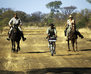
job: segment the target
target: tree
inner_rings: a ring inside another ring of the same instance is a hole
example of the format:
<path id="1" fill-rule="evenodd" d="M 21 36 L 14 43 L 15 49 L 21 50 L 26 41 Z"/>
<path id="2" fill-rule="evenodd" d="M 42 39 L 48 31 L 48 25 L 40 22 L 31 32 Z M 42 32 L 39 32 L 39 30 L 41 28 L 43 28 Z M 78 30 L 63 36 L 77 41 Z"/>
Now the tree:
<path id="1" fill-rule="evenodd" d="M 16 12 L 21 20 L 24 22 L 28 21 L 26 20 L 27 18 L 27 14 L 25 12 L 21 11 L 16 11 Z"/>
<path id="2" fill-rule="evenodd" d="M 13 17 L 14 13 L 14 11 L 12 10 L 7 10 L 9 11 L 5 11 L 5 12 L 1 14 L 1 16 L 4 20 L 4 18 L 8 18 L 11 19 Z"/>
<path id="3" fill-rule="evenodd" d="M 46 6 L 47 8 L 51 10 L 51 11 L 48 17 L 47 16 L 47 21 L 48 23 L 52 23 L 54 20 L 54 15 L 55 17 L 54 12 L 57 12 L 58 13 L 60 9 L 60 7 L 62 4 L 62 2 L 60 1 L 51 1 L 53 2 L 49 2 Z"/>
<path id="4" fill-rule="evenodd" d="M 42 12 L 38 11 L 39 12 L 35 12 L 31 14 L 31 21 L 34 22 L 40 22 L 42 17 Z"/>
<path id="5" fill-rule="evenodd" d="M 91 0 L 87 0 L 87 2 L 91 3 Z"/>
<path id="6" fill-rule="evenodd" d="M 72 13 L 77 7 L 73 6 L 70 6 L 66 7 L 60 8 L 62 13 L 67 16 L 68 15 Z"/>
<path id="7" fill-rule="evenodd" d="M 32 13 L 32 16 L 40 17 L 41 19 L 42 12 L 39 11 L 37 12 Z"/>
<path id="8" fill-rule="evenodd" d="M 60 1 L 54 1 L 49 3 L 45 6 L 50 9 L 51 9 L 51 12 L 58 12 L 60 8 L 60 5 L 62 5 L 62 2 Z"/>

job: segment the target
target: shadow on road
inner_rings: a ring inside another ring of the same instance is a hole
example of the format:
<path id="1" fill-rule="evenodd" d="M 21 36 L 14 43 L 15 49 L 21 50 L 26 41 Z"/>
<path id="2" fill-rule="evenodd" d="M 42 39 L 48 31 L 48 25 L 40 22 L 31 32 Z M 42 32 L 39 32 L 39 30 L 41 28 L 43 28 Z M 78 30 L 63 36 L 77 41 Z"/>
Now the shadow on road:
<path id="1" fill-rule="evenodd" d="M 27 71 L 26 73 L 21 71 L 8 71 L 0 70 L 0 74 L 91 74 L 91 68 L 46 68 L 42 69 L 35 69 Z"/>
<path id="2" fill-rule="evenodd" d="M 79 50 L 82 51 L 91 51 L 91 49 L 81 49 L 83 50 Z"/>
<path id="3" fill-rule="evenodd" d="M 76 54 L 70 54 L 58 55 L 55 56 L 67 56 L 78 55 L 82 55 L 78 53 L 74 53 Z"/>
<path id="4" fill-rule="evenodd" d="M 91 42 L 91 39 L 87 40 L 87 41 Z"/>
<path id="5" fill-rule="evenodd" d="M 24 52 L 27 53 L 46 53 L 50 51 L 46 51 L 44 52 Z"/>
<path id="6" fill-rule="evenodd" d="M 10 71 L 4 70 L 0 70 L 0 74 L 26 74 L 24 72 L 18 71 L 19 72 L 14 71 Z"/>
<path id="7" fill-rule="evenodd" d="M 44 69 L 38 69 L 32 70 L 27 72 L 27 74 L 45 74 L 49 73 L 54 74 L 90 74 L 91 72 L 91 68 L 46 68 Z"/>

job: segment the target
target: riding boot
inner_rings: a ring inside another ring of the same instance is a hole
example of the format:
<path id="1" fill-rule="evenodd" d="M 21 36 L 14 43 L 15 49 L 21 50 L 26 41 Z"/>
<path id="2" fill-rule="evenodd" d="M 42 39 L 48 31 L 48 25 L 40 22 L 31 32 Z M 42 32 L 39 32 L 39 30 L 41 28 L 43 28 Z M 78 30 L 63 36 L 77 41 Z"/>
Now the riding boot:
<path id="1" fill-rule="evenodd" d="M 23 32 L 21 30 L 21 36 L 23 41 L 27 40 L 26 39 L 24 36 Z"/>
<path id="2" fill-rule="evenodd" d="M 84 38 L 82 34 L 78 31 L 76 31 L 76 33 L 79 37 Z"/>

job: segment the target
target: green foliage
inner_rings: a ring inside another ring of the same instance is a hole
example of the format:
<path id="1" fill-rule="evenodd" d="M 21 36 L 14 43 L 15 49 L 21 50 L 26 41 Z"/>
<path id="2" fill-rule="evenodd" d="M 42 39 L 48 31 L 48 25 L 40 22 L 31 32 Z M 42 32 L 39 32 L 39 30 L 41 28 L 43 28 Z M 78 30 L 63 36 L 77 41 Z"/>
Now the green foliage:
<path id="1" fill-rule="evenodd" d="M 60 7 L 62 3 L 61 1 L 55 1 L 48 3 L 46 6 L 47 8 L 52 9 L 50 10 L 54 12 L 59 10 L 56 9 L 60 9 Z"/>
<path id="2" fill-rule="evenodd" d="M 49 23 L 53 23 L 53 19 L 48 19 L 48 23 L 51 24 Z"/>
<path id="3" fill-rule="evenodd" d="M 19 19 L 20 17 L 23 22 L 28 22 L 27 19 L 27 14 L 24 12 L 20 11 L 16 11 L 17 15 L 18 13 Z"/>
<path id="4" fill-rule="evenodd" d="M 86 27 L 89 20 L 87 16 L 81 16 L 81 17 L 78 22 L 76 20 L 77 24 L 77 28 L 81 28 Z"/>
<path id="5" fill-rule="evenodd" d="M 86 20 L 84 18 L 80 20 L 77 24 L 77 28 L 82 28 L 86 26 Z"/>
<path id="6" fill-rule="evenodd" d="M 35 12 L 30 15 L 25 13 L 26 12 L 18 11 L 13 11 L 15 10 L 1 8 L 0 11 L 0 29 L 2 30 L 4 26 L 7 26 L 9 21 L 13 16 L 14 13 L 17 13 L 19 17 L 22 21 L 24 26 L 47 26 L 51 23 L 57 24 L 55 25 L 58 26 L 64 26 L 64 24 L 66 24 L 68 17 L 69 16 L 65 16 L 64 18 L 64 14 L 59 12 L 57 13 L 52 12 L 48 14 L 43 14 L 40 12 Z M 78 13 L 79 12 L 75 12 L 72 14 L 74 18 L 76 21 L 77 28 L 80 28 L 87 27 L 91 28 L 91 10 L 87 9 L 86 9 L 82 10 L 82 11 Z M 56 8 L 58 7 L 53 7 Z M 59 4 L 60 6 L 60 3 Z"/>
<path id="7" fill-rule="evenodd" d="M 8 24 L 9 18 L 4 18 L 6 19 L 3 19 L 0 23 L 2 26 L 7 26 Z"/>
<path id="8" fill-rule="evenodd" d="M 91 0 L 86 0 L 90 3 L 91 3 Z"/>

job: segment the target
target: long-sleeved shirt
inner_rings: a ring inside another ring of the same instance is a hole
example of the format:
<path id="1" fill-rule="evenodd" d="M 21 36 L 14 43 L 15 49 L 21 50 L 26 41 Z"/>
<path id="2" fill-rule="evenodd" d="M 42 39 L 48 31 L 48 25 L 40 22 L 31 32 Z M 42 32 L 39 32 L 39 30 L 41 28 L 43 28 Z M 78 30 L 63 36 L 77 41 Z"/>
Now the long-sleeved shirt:
<path id="1" fill-rule="evenodd" d="M 20 19 L 18 17 L 17 20 L 14 16 L 9 22 L 9 26 L 11 26 L 15 24 L 19 25 L 17 26 L 22 25 L 22 23 Z"/>
<path id="2" fill-rule="evenodd" d="M 74 18 L 73 20 L 68 19 L 70 20 L 67 20 L 67 25 L 70 25 L 75 24 Z"/>

